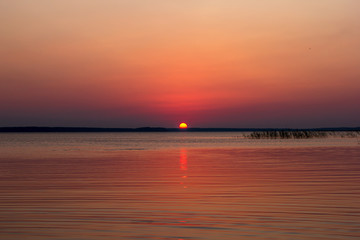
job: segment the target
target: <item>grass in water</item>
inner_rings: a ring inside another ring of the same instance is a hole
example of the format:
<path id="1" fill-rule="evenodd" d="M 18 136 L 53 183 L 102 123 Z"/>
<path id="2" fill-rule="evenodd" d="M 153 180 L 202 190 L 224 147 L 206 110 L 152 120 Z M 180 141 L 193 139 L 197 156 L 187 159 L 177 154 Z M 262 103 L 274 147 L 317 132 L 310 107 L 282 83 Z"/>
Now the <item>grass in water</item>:
<path id="1" fill-rule="evenodd" d="M 320 131 L 304 131 L 298 130 L 300 131 L 269 131 L 253 132 L 248 136 L 249 138 L 258 139 L 299 139 L 318 138 L 323 138 L 328 137 L 329 133 L 328 132 Z"/>

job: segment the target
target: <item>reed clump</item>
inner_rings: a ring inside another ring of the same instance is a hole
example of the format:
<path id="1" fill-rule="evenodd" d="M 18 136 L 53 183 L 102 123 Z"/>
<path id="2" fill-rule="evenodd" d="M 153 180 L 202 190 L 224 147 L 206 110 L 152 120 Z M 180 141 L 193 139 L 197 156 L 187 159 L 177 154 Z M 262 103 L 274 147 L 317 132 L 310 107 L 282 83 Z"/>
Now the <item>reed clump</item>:
<path id="1" fill-rule="evenodd" d="M 360 131 L 353 131 L 351 132 L 343 132 L 340 136 L 343 138 L 358 138 L 360 135 Z"/>
<path id="2" fill-rule="evenodd" d="M 300 139 L 319 138 L 323 138 L 328 137 L 328 133 L 327 132 L 319 131 L 306 131 L 301 130 L 297 131 L 268 131 L 252 132 L 249 136 L 249 138 L 258 139 Z"/>

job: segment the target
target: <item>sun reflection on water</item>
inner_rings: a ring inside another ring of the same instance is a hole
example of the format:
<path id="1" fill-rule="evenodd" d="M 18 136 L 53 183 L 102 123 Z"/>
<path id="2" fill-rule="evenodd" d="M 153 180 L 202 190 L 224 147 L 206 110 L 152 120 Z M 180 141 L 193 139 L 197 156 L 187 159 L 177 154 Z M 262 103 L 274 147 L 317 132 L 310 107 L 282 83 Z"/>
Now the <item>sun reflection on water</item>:
<path id="1" fill-rule="evenodd" d="M 182 172 L 181 180 L 180 184 L 185 186 L 183 187 L 185 188 L 189 188 L 185 185 L 185 181 L 188 177 L 187 172 L 188 168 L 187 151 L 185 148 L 182 148 L 180 151 L 180 169 Z"/>

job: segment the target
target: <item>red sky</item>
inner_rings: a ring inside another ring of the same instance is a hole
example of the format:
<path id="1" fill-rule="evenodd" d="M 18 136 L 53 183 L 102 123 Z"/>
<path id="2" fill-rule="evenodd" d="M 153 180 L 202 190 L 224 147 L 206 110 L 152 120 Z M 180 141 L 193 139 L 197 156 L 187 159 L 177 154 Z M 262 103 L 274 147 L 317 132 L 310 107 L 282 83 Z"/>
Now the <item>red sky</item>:
<path id="1" fill-rule="evenodd" d="M 179 122 L 187 122 L 190 127 L 311 127 L 360 126 L 360 66 L 360 2 L 356 0 L 309 0 L 237 1 L 204 0 L 186 1 L 149 0 L 67 1 L 24 0 L 20 1 L 0 1 L 0 126 L 22 126 L 26 125 L 51 126 L 139 127 L 146 126 L 176 127 Z"/>

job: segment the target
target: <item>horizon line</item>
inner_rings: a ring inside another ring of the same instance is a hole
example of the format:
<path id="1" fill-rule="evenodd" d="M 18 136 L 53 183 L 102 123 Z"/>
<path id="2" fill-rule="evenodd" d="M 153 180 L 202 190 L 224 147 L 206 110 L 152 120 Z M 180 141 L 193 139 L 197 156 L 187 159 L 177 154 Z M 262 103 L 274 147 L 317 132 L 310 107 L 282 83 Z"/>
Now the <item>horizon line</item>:
<path id="1" fill-rule="evenodd" d="M 233 131 L 237 131 L 241 132 L 250 131 L 360 131 L 360 127 L 329 127 L 307 128 L 278 128 L 274 127 L 262 128 L 254 127 L 248 128 L 238 128 L 230 127 L 226 128 L 222 127 L 207 127 L 203 128 L 199 127 L 190 127 L 186 129 L 175 128 L 157 127 L 144 127 L 130 128 L 108 127 L 55 127 L 33 126 L 16 126 L 14 127 L 0 127 L 0 132 L 210 132 Z"/>

